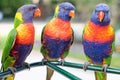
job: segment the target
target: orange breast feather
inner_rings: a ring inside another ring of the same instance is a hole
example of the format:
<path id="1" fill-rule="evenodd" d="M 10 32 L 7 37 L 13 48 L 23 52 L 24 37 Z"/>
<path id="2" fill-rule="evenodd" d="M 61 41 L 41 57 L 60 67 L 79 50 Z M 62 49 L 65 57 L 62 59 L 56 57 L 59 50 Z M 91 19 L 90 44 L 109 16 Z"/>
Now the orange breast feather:
<path id="1" fill-rule="evenodd" d="M 54 39 L 57 39 L 55 38 L 60 39 L 65 39 L 63 40 L 70 39 L 72 36 L 72 29 L 70 25 L 70 22 L 68 21 L 62 21 L 61 19 L 55 18 L 49 22 L 46 26 L 45 31 L 44 30 L 45 35 L 47 35 Z"/>
<path id="2" fill-rule="evenodd" d="M 34 41 L 34 38 L 35 32 L 33 24 L 29 23 L 25 24 L 21 24 L 21 25 L 17 27 L 17 30 L 18 34 L 17 32 L 16 42 L 22 44 L 31 44 L 32 43 L 33 45 Z"/>
<path id="3" fill-rule="evenodd" d="M 94 24 L 91 22 L 89 22 L 86 26 L 84 32 L 84 36 L 83 34 L 84 39 L 88 40 L 89 41 L 93 41 L 102 43 L 113 40 L 114 36 L 114 31 L 112 27 L 110 25 L 102 27 Z"/>

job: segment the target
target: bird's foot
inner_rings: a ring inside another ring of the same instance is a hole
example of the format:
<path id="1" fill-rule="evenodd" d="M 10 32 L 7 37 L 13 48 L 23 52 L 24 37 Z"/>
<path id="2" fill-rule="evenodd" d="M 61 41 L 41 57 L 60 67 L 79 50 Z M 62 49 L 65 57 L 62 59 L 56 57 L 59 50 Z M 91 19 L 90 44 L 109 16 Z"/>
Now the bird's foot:
<path id="1" fill-rule="evenodd" d="M 18 70 L 14 67 L 8 67 L 8 71 L 9 69 L 14 76 L 16 74 L 14 73 Z"/>
<path id="2" fill-rule="evenodd" d="M 47 59 L 43 58 L 41 62 L 42 62 L 42 65 L 45 65 L 45 62 L 47 62 Z"/>
<path id="3" fill-rule="evenodd" d="M 64 64 L 65 60 L 63 59 L 62 58 L 59 64 L 63 66 L 64 66 Z"/>
<path id="4" fill-rule="evenodd" d="M 103 70 L 106 74 L 106 71 L 109 66 L 108 64 L 104 64 L 102 67 Z"/>
<path id="5" fill-rule="evenodd" d="M 90 62 L 85 62 L 83 66 L 83 70 L 86 71 L 88 66 L 89 64 L 90 66 Z"/>
<path id="6" fill-rule="evenodd" d="M 26 62 L 25 61 L 23 65 L 29 69 L 30 71 L 30 64 Z"/>

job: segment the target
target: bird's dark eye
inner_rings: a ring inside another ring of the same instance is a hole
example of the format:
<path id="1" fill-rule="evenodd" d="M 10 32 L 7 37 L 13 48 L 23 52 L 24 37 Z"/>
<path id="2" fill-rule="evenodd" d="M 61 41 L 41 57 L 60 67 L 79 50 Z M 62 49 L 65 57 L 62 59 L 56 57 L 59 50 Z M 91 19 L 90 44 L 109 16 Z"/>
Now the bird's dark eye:
<path id="1" fill-rule="evenodd" d="M 108 13 L 110 11 L 105 11 L 105 13 Z"/>
<path id="2" fill-rule="evenodd" d="M 28 8 L 29 11 L 36 9 L 36 7 L 31 7 L 33 8 Z"/>
<path id="3" fill-rule="evenodd" d="M 36 7 L 33 7 L 33 9 L 36 9 Z"/>
<path id="4" fill-rule="evenodd" d="M 29 11 L 33 10 L 33 8 L 28 8 Z"/>
<path id="5" fill-rule="evenodd" d="M 67 8 L 65 7 L 62 8 L 65 10 L 67 10 Z"/>

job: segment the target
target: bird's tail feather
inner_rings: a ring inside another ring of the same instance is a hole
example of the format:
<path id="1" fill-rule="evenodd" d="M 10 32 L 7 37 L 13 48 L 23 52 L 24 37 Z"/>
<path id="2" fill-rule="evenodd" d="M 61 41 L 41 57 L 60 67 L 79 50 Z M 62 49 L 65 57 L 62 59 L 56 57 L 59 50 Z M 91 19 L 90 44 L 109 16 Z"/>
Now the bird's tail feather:
<path id="1" fill-rule="evenodd" d="M 103 72 L 95 72 L 95 76 L 96 80 L 106 80 L 107 78 L 107 74 Z"/>
<path id="2" fill-rule="evenodd" d="M 54 72 L 55 71 L 47 67 L 47 73 L 46 80 L 51 80 L 51 78 Z"/>
<path id="3" fill-rule="evenodd" d="M 14 75 L 10 76 L 9 76 L 2 80 L 14 80 L 15 75 L 14 77 Z"/>

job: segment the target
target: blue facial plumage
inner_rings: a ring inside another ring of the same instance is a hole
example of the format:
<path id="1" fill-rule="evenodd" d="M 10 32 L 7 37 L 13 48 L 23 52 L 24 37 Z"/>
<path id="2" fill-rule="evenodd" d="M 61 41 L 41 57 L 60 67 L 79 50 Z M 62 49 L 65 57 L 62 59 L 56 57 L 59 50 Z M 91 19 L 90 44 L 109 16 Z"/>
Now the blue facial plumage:
<path id="1" fill-rule="evenodd" d="M 29 5 L 25 5 L 19 8 L 18 11 L 18 12 L 22 12 L 21 13 L 23 17 L 22 17 L 24 22 L 32 22 L 33 14 L 34 16 L 34 10 L 38 7 L 36 5 L 32 4 L 27 4 Z"/>
<path id="2" fill-rule="evenodd" d="M 69 12 L 72 10 L 75 10 L 75 8 L 72 4 L 68 2 L 66 2 L 59 4 L 59 6 L 58 17 L 66 21 L 68 21 L 72 18 L 69 16 Z"/>
<path id="3" fill-rule="evenodd" d="M 110 14 L 108 5 L 107 5 L 103 3 L 96 5 L 96 7 L 94 11 L 93 12 L 91 19 L 91 21 L 95 23 L 96 24 L 100 24 L 98 25 L 104 26 L 108 25 L 110 22 Z M 99 21 L 98 16 L 98 12 L 101 12 L 99 11 L 103 11 L 105 14 L 104 18 L 102 22 Z"/>

